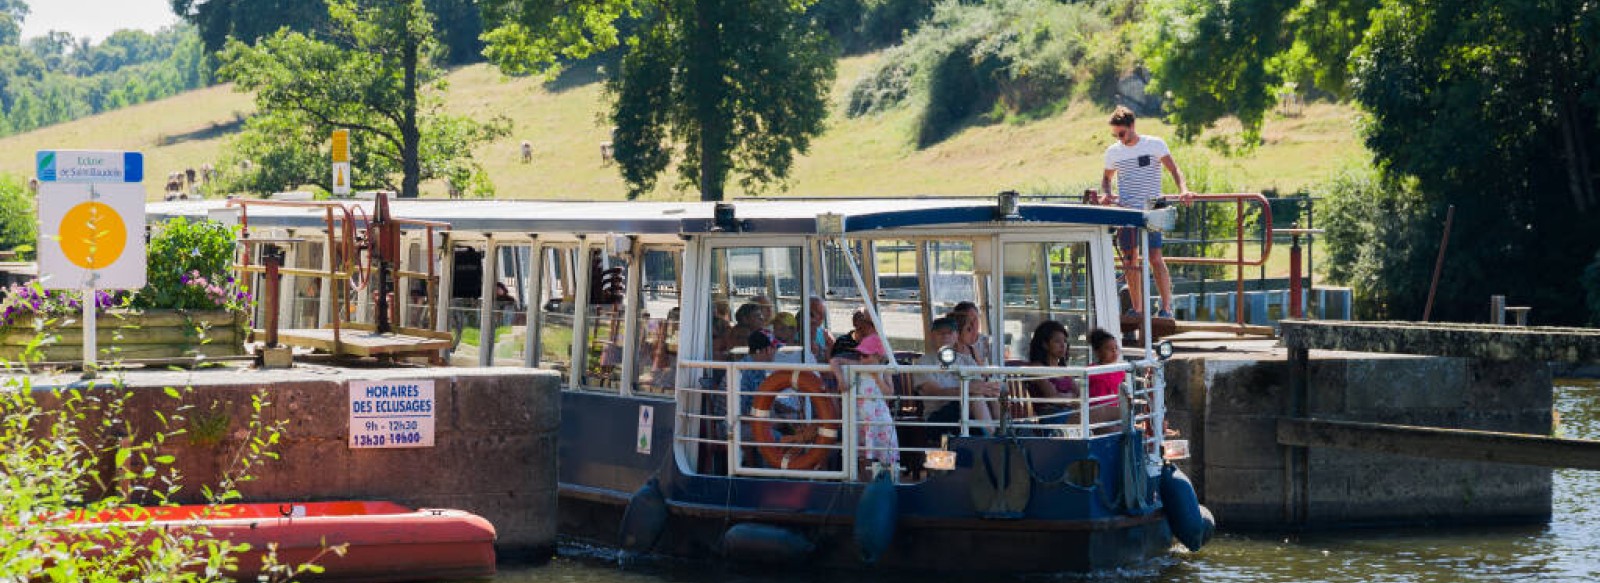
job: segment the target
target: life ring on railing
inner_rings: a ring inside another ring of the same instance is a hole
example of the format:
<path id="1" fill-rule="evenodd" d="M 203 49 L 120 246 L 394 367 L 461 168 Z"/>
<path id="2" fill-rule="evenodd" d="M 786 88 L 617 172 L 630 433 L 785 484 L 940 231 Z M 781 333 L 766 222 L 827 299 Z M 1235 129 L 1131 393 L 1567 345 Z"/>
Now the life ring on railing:
<path id="1" fill-rule="evenodd" d="M 759 386 L 758 393 L 753 402 L 750 415 L 758 419 L 751 422 L 752 440 L 758 444 L 757 449 L 769 468 L 808 470 L 821 467 L 834 451 L 829 447 L 785 446 L 791 443 L 802 443 L 814 446 L 829 446 L 840 442 L 841 419 L 839 403 L 826 389 L 821 378 L 816 373 L 777 371 L 772 374 Z M 781 437 L 774 441 L 773 421 L 770 421 L 772 408 L 781 392 L 791 388 L 807 394 L 814 414 L 813 419 L 832 420 L 833 423 L 805 424 L 792 436 Z"/>

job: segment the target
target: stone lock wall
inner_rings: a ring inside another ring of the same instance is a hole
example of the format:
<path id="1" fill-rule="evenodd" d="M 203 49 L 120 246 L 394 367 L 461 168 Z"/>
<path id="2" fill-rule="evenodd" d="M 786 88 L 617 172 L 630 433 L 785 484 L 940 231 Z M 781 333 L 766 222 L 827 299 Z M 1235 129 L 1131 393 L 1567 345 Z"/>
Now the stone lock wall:
<path id="1" fill-rule="evenodd" d="M 1180 356 L 1166 363 L 1170 425 L 1190 440 L 1191 458 L 1182 464 L 1221 526 L 1237 529 L 1296 527 L 1345 527 L 1379 525 L 1541 523 L 1551 514 L 1551 469 L 1525 466 L 1444 460 L 1328 448 L 1308 448 L 1305 472 L 1288 472 L 1288 447 L 1276 444 L 1276 420 L 1290 412 L 1289 368 L 1280 351 L 1277 357 Z M 1552 428 L 1552 383 L 1548 367 L 1542 363 L 1477 361 L 1469 359 L 1342 353 L 1313 350 L 1306 407 L 1308 417 L 1326 419 L 1548 435 Z M 1292 511 L 1304 514 L 1303 521 L 1291 520 Z"/>
<path id="2" fill-rule="evenodd" d="M 183 486 L 179 502 L 202 503 L 201 485 L 216 485 L 226 470 L 236 469 L 252 407 L 252 395 L 264 390 L 270 404 L 262 410 L 265 421 L 287 420 L 280 442 L 272 448 L 280 457 L 248 470 L 255 479 L 237 484 L 245 502 L 278 502 L 344 500 L 389 500 L 415 507 L 452 508 L 473 512 L 491 521 L 498 533 L 497 550 L 502 561 L 543 560 L 554 550 L 557 520 L 557 438 L 560 421 L 559 378 L 555 373 L 526 369 L 346 369 L 302 365 L 289 371 L 225 370 L 125 374 L 123 385 L 130 393 L 128 431 L 145 440 L 159 424 L 151 411 L 184 417 L 172 425 L 185 427 L 189 433 L 169 442 L 162 452 L 175 455 Z M 350 449 L 348 380 L 435 380 L 436 429 L 434 447 L 394 449 Z M 69 378 L 35 380 L 35 387 L 82 383 Z M 181 403 L 167 394 L 166 387 L 181 389 Z"/>

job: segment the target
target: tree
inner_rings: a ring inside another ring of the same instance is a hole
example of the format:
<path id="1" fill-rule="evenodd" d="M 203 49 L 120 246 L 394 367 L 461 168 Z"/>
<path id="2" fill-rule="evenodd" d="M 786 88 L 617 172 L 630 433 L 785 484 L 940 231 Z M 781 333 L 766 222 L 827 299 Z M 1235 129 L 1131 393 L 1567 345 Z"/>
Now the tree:
<path id="1" fill-rule="evenodd" d="M 476 172 L 471 147 L 509 133 L 509 122 L 501 117 L 484 124 L 443 114 L 439 95 L 445 87 L 440 70 L 434 65 L 431 17 L 420 0 L 402 2 L 334 0 L 329 3 L 331 27 L 326 41 L 284 29 L 252 46 L 233 39 L 223 52 L 219 77 L 237 82 L 238 91 L 254 91 L 262 121 L 253 121 L 235 145 L 255 154 L 302 161 L 307 153 L 322 151 L 331 129 L 350 129 L 361 144 L 353 161 L 357 181 L 367 180 L 392 188 L 391 176 L 400 173 L 400 197 L 418 197 L 420 181 L 457 174 L 464 165 Z M 258 186 L 294 186 L 283 180 L 309 180 L 291 167 L 282 180 L 256 180 Z M 284 172 L 285 168 L 263 168 L 257 172 Z"/>
<path id="2" fill-rule="evenodd" d="M 607 85 L 614 102 L 612 109 L 614 155 L 629 186 L 630 198 L 651 190 L 672 162 L 677 145 L 684 151 L 677 165 L 681 186 L 698 186 L 702 200 L 723 200 L 725 182 L 737 172 L 742 186 L 755 191 L 786 178 L 796 154 L 806 152 L 811 138 L 822 132 L 834 67 L 827 40 L 805 15 L 811 0 L 752 2 L 732 0 L 584 0 L 560 4 L 530 0 L 490 0 L 485 10 L 499 27 L 487 35 L 489 59 L 511 73 L 553 70 L 557 58 L 581 58 L 618 44 L 616 21 L 627 14 L 644 18 L 639 34 L 630 40 L 618 74 Z"/>
<path id="3" fill-rule="evenodd" d="M 1575 282 L 1600 245 L 1594 226 L 1600 218 L 1600 196 L 1594 183 L 1600 164 L 1591 152 L 1600 140 L 1600 17 L 1578 0 L 1526 3 L 1467 0 L 1404 2 L 1392 0 L 1376 13 L 1362 45 L 1354 54 L 1354 96 L 1370 114 L 1366 142 L 1388 174 L 1413 178 L 1426 211 L 1436 217 L 1452 203 L 1457 209 L 1454 229 L 1469 245 L 1451 245 L 1441 286 L 1444 313 L 1450 317 L 1481 319 L 1482 306 L 1490 294 L 1506 294 L 1511 301 L 1536 307 L 1534 316 L 1545 322 L 1583 323 L 1588 317 Z M 1392 249 L 1386 261 L 1428 264 L 1437 245 L 1408 243 Z"/>
<path id="4" fill-rule="evenodd" d="M 309 34 L 328 25 L 327 0 L 170 0 L 174 13 L 197 27 L 208 52 L 220 51 L 231 38 L 250 44 L 276 33 L 282 28 Z"/>
<path id="5" fill-rule="evenodd" d="M 1342 97 L 1347 91 L 1347 58 L 1368 31 L 1369 14 L 1382 0 L 1153 0 L 1149 4 L 1138 51 L 1152 73 L 1151 93 L 1168 95 L 1167 115 L 1182 137 L 1191 137 L 1223 117 L 1235 114 L 1244 125 L 1246 142 L 1257 143 L 1263 118 L 1276 102 L 1278 91 L 1287 82 Z"/>
<path id="6" fill-rule="evenodd" d="M 0 45 L 15 46 L 21 42 L 21 29 L 23 22 L 30 13 L 30 8 L 24 0 L 0 0 Z"/>

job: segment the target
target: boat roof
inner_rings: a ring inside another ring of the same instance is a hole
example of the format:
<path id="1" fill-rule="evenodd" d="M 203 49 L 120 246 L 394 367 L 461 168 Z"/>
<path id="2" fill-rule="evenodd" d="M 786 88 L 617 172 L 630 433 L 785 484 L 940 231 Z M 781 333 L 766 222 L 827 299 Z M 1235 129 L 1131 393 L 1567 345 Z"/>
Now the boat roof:
<path id="1" fill-rule="evenodd" d="M 396 217 L 449 223 L 455 231 L 546 233 L 686 234 L 716 232 L 715 202 L 480 200 L 391 200 L 391 212 Z M 887 198 L 883 199 L 780 199 L 721 203 L 731 205 L 745 232 L 771 234 L 817 234 L 819 214 L 839 215 L 845 234 L 889 229 L 987 224 L 997 222 L 995 199 Z M 1147 218 L 1143 212 L 1113 207 L 1055 203 L 1022 203 L 1016 216 L 1005 219 L 1006 223 L 1145 227 Z M 289 228 L 323 228 L 326 212 L 319 208 L 257 206 L 249 210 L 250 226 Z M 198 219 L 225 208 L 227 200 L 156 202 L 147 205 L 147 222 L 156 223 L 179 217 Z M 373 201 L 349 201 L 344 204 L 362 207 L 370 217 Z"/>

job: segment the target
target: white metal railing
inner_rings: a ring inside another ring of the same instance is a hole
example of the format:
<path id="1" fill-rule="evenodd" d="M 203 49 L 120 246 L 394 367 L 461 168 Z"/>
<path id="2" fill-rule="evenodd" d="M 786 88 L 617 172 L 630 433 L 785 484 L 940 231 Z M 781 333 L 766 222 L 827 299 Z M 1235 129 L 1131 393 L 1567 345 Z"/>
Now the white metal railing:
<path id="1" fill-rule="evenodd" d="M 678 364 L 687 370 L 722 371 L 721 382 L 675 390 L 679 419 L 674 439 L 681 444 L 710 444 L 724 448 L 729 475 L 834 480 L 858 480 L 862 457 L 891 457 L 903 465 L 907 454 L 941 450 L 940 443 L 919 446 L 896 442 L 892 448 L 860 442 L 861 428 L 890 425 L 899 436 L 912 427 L 929 434 L 986 435 L 1022 438 L 1077 440 L 1117 432 L 1125 421 L 1147 429 L 1147 472 L 1159 472 L 1164 428 L 1164 386 L 1159 367 L 1152 362 L 1130 362 L 1082 367 L 1023 367 L 907 365 L 853 365 L 839 368 L 856 398 L 847 398 L 835 388 L 823 395 L 795 392 L 797 398 L 821 398 L 839 401 L 840 419 L 789 419 L 753 415 L 741 405 L 741 398 L 758 395 L 737 390 L 742 371 L 807 372 L 831 379 L 833 368 L 819 364 L 696 361 L 684 360 Z M 742 434 L 751 422 L 798 426 L 839 423 L 840 438 L 837 444 L 783 444 L 805 450 L 816 448 L 840 451 L 846 463 L 837 463 L 837 469 L 791 469 L 763 467 L 750 459 L 755 447 L 765 444 Z M 881 397 L 892 413 L 890 422 L 862 420 L 857 409 L 863 377 L 869 375 L 896 375 L 906 380 L 895 394 L 893 376 L 880 386 Z M 960 379 L 959 396 L 927 396 L 916 394 L 915 375 L 923 373 L 949 373 Z M 1076 379 L 1077 397 L 1045 398 L 1032 397 L 1023 382 L 1062 377 Z M 1090 376 L 1121 374 L 1117 395 L 1090 397 Z M 926 418 L 933 409 L 957 401 L 960 414 L 955 422 L 935 422 Z M 999 396 L 984 396 L 974 391 L 974 383 L 1000 383 Z M 912 418 L 896 414 L 908 403 L 922 403 L 925 412 Z M 1122 404 L 1120 415 L 1109 420 L 1092 412 Z M 703 399 L 715 399 L 719 410 L 706 414 Z M 1148 382 L 1139 382 L 1137 372 L 1154 370 Z M 985 420 L 973 414 L 986 409 L 994 413 Z M 1046 405 L 1059 410 L 1041 414 L 1036 409 Z M 719 423 L 710 433 L 703 429 L 706 422 Z M 872 455 L 893 449 L 893 456 Z"/>

